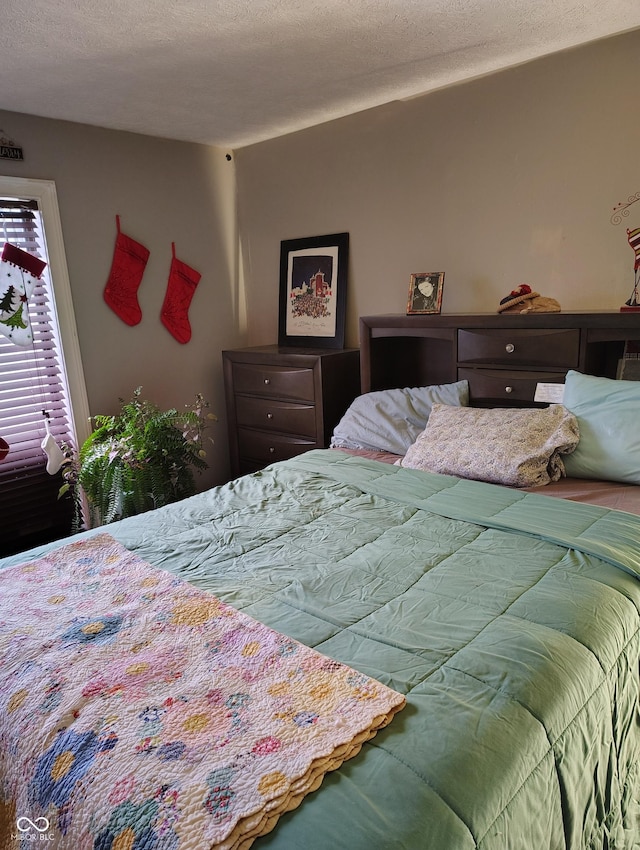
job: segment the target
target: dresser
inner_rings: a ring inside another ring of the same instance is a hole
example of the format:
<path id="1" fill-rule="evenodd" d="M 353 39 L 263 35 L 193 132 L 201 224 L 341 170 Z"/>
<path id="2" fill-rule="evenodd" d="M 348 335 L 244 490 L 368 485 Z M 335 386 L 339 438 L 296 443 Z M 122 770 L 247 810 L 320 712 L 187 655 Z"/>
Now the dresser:
<path id="1" fill-rule="evenodd" d="M 292 457 L 310 449 L 328 447 L 335 426 L 351 402 L 360 393 L 359 349 L 322 349 L 282 347 L 270 345 L 222 351 L 232 477 L 254 471 L 274 462 Z"/>
<path id="2" fill-rule="evenodd" d="M 562 384 L 569 369 L 606 377 L 616 377 L 619 360 L 623 357 L 627 341 L 640 341 L 640 313 L 600 312 L 579 313 L 491 314 L 388 315 L 361 317 L 360 324 L 363 392 L 402 386 L 422 386 L 464 380 L 469 382 L 471 403 L 478 406 L 531 406 L 536 404 L 536 389 L 539 384 Z"/>

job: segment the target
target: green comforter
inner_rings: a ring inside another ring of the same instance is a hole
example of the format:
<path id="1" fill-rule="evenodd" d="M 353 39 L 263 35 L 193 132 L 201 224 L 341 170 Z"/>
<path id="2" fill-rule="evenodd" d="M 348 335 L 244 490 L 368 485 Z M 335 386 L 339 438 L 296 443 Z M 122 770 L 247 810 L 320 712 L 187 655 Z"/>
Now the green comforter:
<path id="1" fill-rule="evenodd" d="M 108 526 L 109 533 L 155 566 L 170 570 L 268 625 L 407 694 L 407 707 L 353 759 L 325 778 L 322 786 L 253 846 L 262 850 L 374 850 L 407 848 L 433 850 L 576 850 L 640 848 L 640 734 L 638 669 L 640 660 L 640 517 L 474 482 L 408 470 L 328 450 L 314 451 L 175 505 Z M 24 555 L 4 560 L 2 566 L 26 560 Z"/>

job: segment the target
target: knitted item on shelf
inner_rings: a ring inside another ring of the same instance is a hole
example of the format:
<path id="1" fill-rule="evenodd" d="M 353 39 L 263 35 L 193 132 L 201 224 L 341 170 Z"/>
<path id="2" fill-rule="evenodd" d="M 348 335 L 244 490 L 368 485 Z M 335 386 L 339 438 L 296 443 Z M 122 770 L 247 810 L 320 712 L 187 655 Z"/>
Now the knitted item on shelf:
<path id="1" fill-rule="evenodd" d="M 143 316 L 137 297 L 137 293 L 150 253 L 146 247 L 120 231 L 120 217 L 116 215 L 117 234 L 112 263 L 108 279 L 104 291 L 104 300 L 119 317 L 127 324 L 131 326 L 138 324 Z"/>
<path id="2" fill-rule="evenodd" d="M 539 312 L 561 312 L 561 306 L 557 300 L 549 297 L 542 296 L 537 292 L 533 291 L 529 285 L 523 283 L 500 301 L 498 308 L 498 313 L 509 314 L 517 314 Z"/>
<path id="3" fill-rule="evenodd" d="M 520 284 L 517 288 L 513 290 L 505 297 L 501 300 L 497 310 L 499 313 L 509 309 L 526 300 L 535 298 L 539 296 L 539 293 L 533 291 L 529 285 L 525 284 Z"/>

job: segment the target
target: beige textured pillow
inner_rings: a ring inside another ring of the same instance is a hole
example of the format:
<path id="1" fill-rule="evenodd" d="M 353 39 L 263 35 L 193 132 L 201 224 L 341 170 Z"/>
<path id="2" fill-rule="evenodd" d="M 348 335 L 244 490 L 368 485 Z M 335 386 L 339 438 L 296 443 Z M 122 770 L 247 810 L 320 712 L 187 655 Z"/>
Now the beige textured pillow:
<path id="1" fill-rule="evenodd" d="M 542 409 L 491 409 L 449 406 L 441 404 L 434 404 L 426 427 L 400 462 L 399 466 L 520 487 L 537 486 L 557 480 L 565 474 L 564 465 L 560 455 L 574 451 L 579 439 L 577 418 L 558 403 Z"/>

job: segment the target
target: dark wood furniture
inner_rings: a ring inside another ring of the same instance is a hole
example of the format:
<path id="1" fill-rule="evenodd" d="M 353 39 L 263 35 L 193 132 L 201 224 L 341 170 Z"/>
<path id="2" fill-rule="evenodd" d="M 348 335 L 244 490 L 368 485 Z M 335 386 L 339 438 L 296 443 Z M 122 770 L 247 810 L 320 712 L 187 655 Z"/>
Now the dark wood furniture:
<path id="1" fill-rule="evenodd" d="M 615 377 L 619 359 L 623 356 L 626 340 L 640 340 L 640 313 L 586 312 L 582 313 L 493 314 L 384 315 L 361 317 L 360 322 L 361 374 L 361 392 L 404 386 L 422 386 L 468 379 L 470 387 L 471 403 L 475 405 L 531 406 L 538 383 L 562 383 L 569 369 L 600 376 Z"/>
<path id="2" fill-rule="evenodd" d="M 324 350 L 270 345 L 222 351 L 230 448 L 231 473 L 233 477 L 260 469 L 270 463 L 292 457 L 310 449 L 328 447 L 335 426 L 351 402 L 360 393 L 359 349 L 336 349 Z"/>

